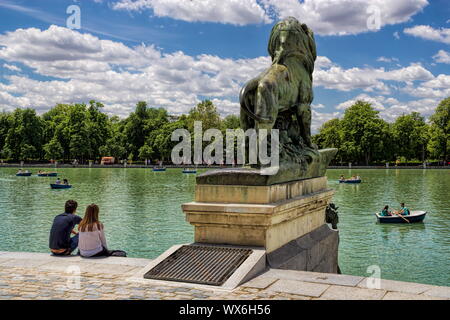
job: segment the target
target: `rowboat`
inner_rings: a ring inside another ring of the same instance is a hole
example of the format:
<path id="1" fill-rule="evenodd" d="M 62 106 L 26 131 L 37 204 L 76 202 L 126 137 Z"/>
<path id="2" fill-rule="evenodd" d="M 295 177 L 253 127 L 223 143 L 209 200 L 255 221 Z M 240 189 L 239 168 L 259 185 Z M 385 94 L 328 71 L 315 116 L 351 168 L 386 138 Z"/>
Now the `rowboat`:
<path id="1" fill-rule="evenodd" d="M 166 168 L 158 168 L 154 167 L 153 170 L 155 172 L 162 172 L 166 171 Z"/>
<path id="2" fill-rule="evenodd" d="M 58 184 L 50 184 L 51 188 L 54 189 L 67 189 L 72 187 L 72 185 Z"/>
<path id="3" fill-rule="evenodd" d="M 37 176 L 42 177 L 53 177 L 57 176 L 57 175 L 56 171 L 55 173 L 38 173 Z"/>
<path id="4" fill-rule="evenodd" d="M 183 173 L 189 174 L 193 174 L 197 173 L 197 170 L 192 170 L 187 169 L 183 170 Z"/>
<path id="5" fill-rule="evenodd" d="M 427 213 L 426 211 L 412 211 L 411 210 L 410 215 L 399 217 L 398 215 L 394 214 L 391 216 L 382 216 L 378 213 L 375 213 L 376 216 L 379 223 L 407 223 L 403 218 L 407 220 L 411 223 L 422 222 L 424 219 Z"/>
<path id="6" fill-rule="evenodd" d="M 16 173 L 16 176 L 30 176 L 33 174 L 30 172 L 26 173 Z"/>
<path id="7" fill-rule="evenodd" d="M 360 179 L 356 180 L 339 180 L 339 183 L 344 183 L 357 184 L 362 182 L 362 180 Z"/>

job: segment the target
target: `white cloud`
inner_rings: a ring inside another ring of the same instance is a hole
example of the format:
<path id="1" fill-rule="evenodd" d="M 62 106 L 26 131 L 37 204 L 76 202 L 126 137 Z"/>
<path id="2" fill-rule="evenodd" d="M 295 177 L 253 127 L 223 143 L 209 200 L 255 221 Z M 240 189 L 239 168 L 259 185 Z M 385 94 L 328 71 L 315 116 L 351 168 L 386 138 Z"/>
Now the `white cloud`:
<path id="1" fill-rule="evenodd" d="M 384 110 L 385 110 L 385 106 L 384 108 L 383 103 L 386 99 L 382 96 L 373 97 L 366 94 L 360 94 L 354 98 L 341 103 L 335 107 L 338 110 L 344 110 L 350 107 L 358 101 L 365 101 L 371 103 L 374 108 L 375 109 L 379 111 Z"/>
<path id="2" fill-rule="evenodd" d="M 399 61 L 399 59 L 392 57 L 393 58 L 389 58 L 382 56 L 377 59 L 378 62 L 384 62 L 388 63 L 397 62 Z"/>
<path id="3" fill-rule="evenodd" d="M 186 113 L 205 97 L 211 99 L 223 116 L 239 113 L 238 93 L 244 82 L 254 77 L 270 66 L 270 58 L 266 56 L 246 59 L 230 59 L 206 54 L 195 56 L 189 56 L 182 52 L 165 53 L 153 46 L 128 47 L 121 43 L 97 38 L 91 35 L 51 25 L 46 31 L 34 28 L 22 29 L 0 35 L 0 59 L 6 60 L 8 66 L 24 65 L 33 69 L 36 75 L 49 76 L 54 80 L 35 80 L 33 75 L 4 75 L 5 82 L 0 84 L 0 109 L 10 110 L 16 107 L 34 107 L 40 112 L 46 111 L 58 103 L 87 102 L 92 99 L 104 102 L 106 113 L 127 116 L 134 108 L 137 101 L 147 101 L 151 107 L 162 107 L 174 114 Z M 393 82 L 397 83 L 405 93 L 424 101 L 435 100 L 444 96 L 450 88 L 450 76 L 442 75 L 435 77 L 420 64 L 391 69 L 366 67 L 345 69 L 324 56 L 318 56 L 314 76 L 314 85 L 340 91 L 364 90 L 364 94 L 357 97 L 371 100 L 378 110 L 385 112 L 395 106 L 398 111 L 404 104 L 391 97 L 382 97 L 393 89 Z M 325 121 L 336 116 L 336 112 L 327 113 L 323 104 L 313 104 L 313 124 L 316 129 Z M 344 110 L 350 102 L 338 105 L 338 110 Z"/>
<path id="4" fill-rule="evenodd" d="M 210 22 L 227 23 L 237 25 L 268 23 L 290 16 L 294 16 L 314 30 L 318 35 L 345 35 L 378 30 L 371 30 L 370 21 L 374 16 L 379 14 L 380 27 L 406 22 L 428 5 L 428 0 L 306 0 L 302 1 L 298 0 L 206 0 L 199 1 L 176 0 L 120 0 L 113 4 L 113 9 L 136 11 L 151 10 L 156 17 L 169 17 L 180 20 L 192 22 Z"/>
<path id="5" fill-rule="evenodd" d="M 429 117 L 434 111 L 440 100 L 436 99 L 428 98 L 403 102 L 398 101 L 397 99 L 380 96 L 371 96 L 364 94 L 357 96 L 354 98 L 341 103 L 335 108 L 339 110 L 344 110 L 353 105 L 356 101 L 361 100 L 371 103 L 374 108 L 380 112 L 380 117 L 389 122 L 394 122 L 397 117 L 405 114 L 409 114 L 412 112 L 419 112 L 422 116 Z"/>
<path id="6" fill-rule="evenodd" d="M 400 39 L 399 31 L 398 33 L 397 31 L 393 33 L 393 35 L 397 40 Z"/>
<path id="7" fill-rule="evenodd" d="M 450 28 L 446 28 L 434 29 L 433 27 L 426 25 L 420 25 L 404 29 L 404 33 L 407 34 L 424 39 L 429 40 L 450 44 Z"/>
<path id="8" fill-rule="evenodd" d="M 6 76 L 7 84 L 0 84 L 0 90 L 5 93 L 0 101 L 0 109 L 15 107 L 34 107 L 42 112 L 59 103 L 79 102 L 94 99 L 104 102 L 106 111 L 125 116 L 133 109 L 136 102 L 140 100 L 147 101 L 151 106 L 164 107 L 172 113 L 184 113 L 197 104 L 202 96 L 214 99 L 223 115 L 236 111 L 238 92 L 243 83 L 255 76 L 270 65 L 270 57 L 261 57 L 250 59 L 226 59 L 210 55 L 189 56 L 181 52 L 166 54 L 152 46 L 139 46 L 131 48 L 117 42 L 102 40 L 89 34 L 83 34 L 66 28 L 52 26 L 45 31 L 34 28 L 18 30 L 0 35 L 0 59 L 10 62 L 21 63 L 33 69 L 36 74 L 57 78 L 52 81 L 42 81 L 31 79 L 25 76 Z"/>
<path id="9" fill-rule="evenodd" d="M 7 63 L 3 64 L 3 67 L 11 71 L 19 72 L 23 71 L 20 68 L 14 65 L 6 64 Z"/>
<path id="10" fill-rule="evenodd" d="M 113 8 L 119 10 L 141 11 L 147 9 L 151 9 L 154 15 L 160 17 L 169 17 L 180 20 L 191 22 L 210 22 L 227 23 L 237 25 L 255 24 L 264 23 L 270 23 L 273 21 L 258 4 L 256 0 L 223 0 L 219 1 L 215 0 L 190 1 L 186 0 L 122 0 L 114 3 Z"/>
<path id="11" fill-rule="evenodd" d="M 313 134 L 317 133 L 318 132 L 320 127 L 326 122 L 335 118 L 341 117 L 341 113 L 339 112 L 324 113 L 318 112 L 313 109 L 312 110 L 312 117 L 311 130 Z"/>
<path id="12" fill-rule="evenodd" d="M 356 68 L 344 69 L 339 66 L 334 66 L 325 70 L 318 70 L 314 72 L 314 82 L 315 86 L 322 86 L 328 89 L 333 89 L 341 91 L 349 91 L 357 89 L 361 89 L 369 92 L 374 91 L 384 94 L 390 94 L 390 88 L 384 81 L 408 82 L 415 81 L 424 81 L 434 79 L 432 73 L 419 64 L 412 64 L 407 67 L 387 71 L 383 68 Z"/>
<path id="13" fill-rule="evenodd" d="M 302 1 L 296 0 L 260 0 L 264 4 L 266 10 L 274 11 L 278 18 L 283 18 L 289 16 L 293 16 L 297 18 L 302 22 L 307 24 L 316 33 L 322 35 L 334 35 L 357 34 L 363 32 L 372 31 L 369 23 L 374 16 L 372 15 L 379 13 L 379 17 L 380 27 L 406 22 L 428 5 L 428 0 L 398 0 L 394 1 L 390 0 L 306 0 Z"/>
<path id="14" fill-rule="evenodd" d="M 402 91 L 414 97 L 429 99 L 441 99 L 446 98 L 450 96 L 450 75 L 441 74 L 433 79 L 423 83 L 416 87 L 409 83 Z"/>
<path id="15" fill-rule="evenodd" d="M 450 53 L 444 50 L 440 50 L 437 54 L 433 56 L 433 58 L 436 62 L 441 63 L 450 64 Z"/>

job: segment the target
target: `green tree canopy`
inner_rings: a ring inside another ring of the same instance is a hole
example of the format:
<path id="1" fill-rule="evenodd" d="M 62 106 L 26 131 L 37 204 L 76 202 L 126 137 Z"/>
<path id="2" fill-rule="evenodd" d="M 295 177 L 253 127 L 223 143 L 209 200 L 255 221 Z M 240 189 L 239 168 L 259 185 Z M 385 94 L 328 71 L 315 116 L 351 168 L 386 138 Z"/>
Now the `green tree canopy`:
<path id="1" fill-rule="evenodd" d="M 450 96 L 440 102 L 434 113 L 430 118 L 431 125 L 430 132 L 430 143 L 428 149 L 434 157 L 439 158 L 447 162 L 450 150 Z"/>

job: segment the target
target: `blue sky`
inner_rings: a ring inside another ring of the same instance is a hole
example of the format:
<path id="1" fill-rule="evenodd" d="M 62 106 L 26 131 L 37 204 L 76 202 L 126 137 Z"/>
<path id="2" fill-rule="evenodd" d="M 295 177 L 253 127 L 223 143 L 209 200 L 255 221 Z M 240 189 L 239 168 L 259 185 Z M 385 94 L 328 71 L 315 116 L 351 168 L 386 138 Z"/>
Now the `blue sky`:
<path id="1" fill-rule="evenodd" d="M 450 7 L 447 0 L 221 0 L 21 0 L 0 0 L 0 110 L 11 110 L 17 107 L 31 107 L 42 113 L 58 103 L 85 102 L 94 99 L 104 102 L 106 113 L 127 116 L 138 100 L 146 100 L 150 106 L 164 107 L 174 114 L 186 112 L 203 98 L 212 99 L 223 116 L 239 113 L 238 92 L 243 83 L 259 73 L 271 64 L 266 49 L 271 28 L 276 21 L 287 16 L 295 16 L 315 31 L 318 53 L 314 76 L 313 129 L 317 129 L 324 121 L 341 115 L 356 99 L 363 99 L 373 103 L 384 119 L 392 121 L 401 114 L 417 111 L 428 117 L 440 101 L 450 95 Z M 81 29 L 69 29 L 66 20 L 70 15 L 66 11 L 71 4 L 80 7 Z"/>

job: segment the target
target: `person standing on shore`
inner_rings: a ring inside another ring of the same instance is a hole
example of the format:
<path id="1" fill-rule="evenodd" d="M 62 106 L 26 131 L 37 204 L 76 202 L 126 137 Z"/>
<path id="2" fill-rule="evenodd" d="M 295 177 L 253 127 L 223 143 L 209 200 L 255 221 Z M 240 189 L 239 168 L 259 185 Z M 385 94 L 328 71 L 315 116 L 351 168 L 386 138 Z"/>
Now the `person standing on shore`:
<path id="1" fill-rule="evenodd" d="M 75 214 L 78 205 L 76 201 L 72 200 L 68 200 L 65 204 L 65 212 L 55 217 L 52 226 L 50 233 L 49 242 L 49 247 L 51 252 L 55 255 L 70 255 L 78 246 L 78 233 L 74 231 L 74 227 L 81 222 L 82 218 Z M 75 234 L 75 236 L 71 238 L 71 234 Z"/>

